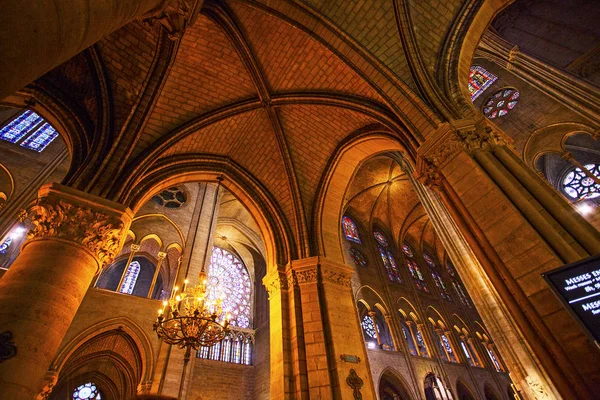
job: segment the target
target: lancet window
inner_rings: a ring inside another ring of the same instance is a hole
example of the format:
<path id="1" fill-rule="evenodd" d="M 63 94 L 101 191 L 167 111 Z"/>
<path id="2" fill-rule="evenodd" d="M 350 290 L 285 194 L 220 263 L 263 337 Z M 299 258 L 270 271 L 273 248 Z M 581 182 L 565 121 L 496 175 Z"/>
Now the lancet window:
<path id="1" fill-rule="evenodd" d="M 396 261 L 391 251 L 390 247 L 386 238 L 381 232 L 375 230 L 374 236 L 378 244 L 378 250 L 382 259 L 389 280 L 393 282 L 402 283 L 402 281 Z"/>
<path id="2" fill-rule="evenodd" d="M 442 298 L 448 301 L 452 301 L 451 297 L 448 292 L 448 290 L 442 277 L 439 273 L 437 269 L 437 265 L 432 257 L 428 254 L 424 252 L 424 258 L 426 262 L 430 268 L 430 272 L 432 276 L 436 286 L 438 289 Z"/>
<path id="3" fill-rule="evenodd" d="M 119 293 L 132 294 L 140 272 L 141 268 L 139 261 L 132 261 L 127 268 L 123 281 L 119 290 Z"/>
<path id="4" fill-rule="evenodd" d="M 54 127 L 38 114 L 31 110 L 25 110 L 1 128 L 0 129 L 0 139 L 17 144 L 28 149 L 40 152 L 44 150 L 59 134 Z"/>
<path id="5" fill-rule="evenodd" d="M 359 232 L 357 227 L 353 220 L 347 216 L 342 217 L 342 228 L 346 239 L 352 242 L 361 243 Z"/>
<path id="6" fill-rule="evenodd" d="M 419 265 L 414 258 L 414 254 L 408 243 L 403 243 L 402 248 L 405 258 L 406 264 L 413 279 L 415 286 L 420 290 L 429 293 L 429 289 Z"/>

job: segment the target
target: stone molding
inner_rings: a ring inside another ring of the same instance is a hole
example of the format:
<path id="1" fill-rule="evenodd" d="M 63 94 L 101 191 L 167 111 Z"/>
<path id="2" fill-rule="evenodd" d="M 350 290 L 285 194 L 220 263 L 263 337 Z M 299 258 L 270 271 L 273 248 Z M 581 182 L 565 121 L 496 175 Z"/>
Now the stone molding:
<path id="1" fill-rule="evenodd" d="M 40 190 L 38 199 L 25 211 L 21 214 L 20 219 L 29 221 L 33 226 L 27 233 L 27 240 L 46 238 L 58 238 L 76 243 L 88 249 L 95 257 L 101 268 L 109 264 L 119 251 L 127 229 L 132 218 L 132 212 L 125 207 L 114 203 L 108 205 L 109 201 L 57 184 L 43 185 Z"/>
<path id="2" fill-rule="evenodd" d="M 292 261 L 292 268 L 291 272 L 295 278 L 296 284 L 315 283 L 330 283 L 350 288 L 351 286 L 351 279 L 354 272 L 354 269 L 344 264 L 339 264 L 331 261 L 323 257 L 312 257 L 304 259 Z"/>

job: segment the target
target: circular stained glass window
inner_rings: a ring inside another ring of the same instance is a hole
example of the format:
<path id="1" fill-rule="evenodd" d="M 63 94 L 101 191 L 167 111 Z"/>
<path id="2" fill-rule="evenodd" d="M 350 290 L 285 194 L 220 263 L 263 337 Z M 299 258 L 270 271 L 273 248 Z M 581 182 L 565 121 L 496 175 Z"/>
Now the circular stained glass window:
<path id="1" fill-rule="evenodd" d="M 588 176 L 592 174 L 596 177 L 600 179 L 600 164 L 587 164 L 583 166 L 589 173 L 584 172 L 581 168 L 572 168 L 565 176 L 562 182 L 564 191 L 573 199 L 580 199 L 584 198 L 589 199 L 595 198 L 600 196 L 600 186 L 592 177 Z"/>
<path id="2" fill-rule="evenodd" d="M 494 119 L 505 115 L 517 105 L 520 95 L 519 91 L 510 88 L 508 89 L 502 89 L 491 96 L 486 102 L 483 108 L 484 115 L 490 119 Z"/>
<path id="3" fill-rule="evenodd" d="M 171 188 L 164 190 L 152 198 L 153 202 L 159 206 L 163 206 L 167 208 L 173 209 L 181 207 L 186 201 L 186 196 L 184 192 L 181 188 L 175 187 L 171 187 Z"/>
<path id="4" fill-rule="evenodd" d="M 100 400 L 101 396 L 96 385 L 92 382 L 88 382 L 87 384 L 81 385 L 75 389 L 72 396 L 73 400 Z"/>
<path id="5" fill-rule="evenodd" d="M 350 249 L 350 255 L 352 258 L 357 267 L 366 267 L 367 265 L 367 260 L 365 255 L 359 250 L 355 248 L 351 248 L 353 249 Z"/>
<path id="6" fill-rule="evenodd" d="M 251 304 L 251 282 L 250 277 L 246 268 L 242 262 L 237 256 L 226 250 L 218 247 L 213 247 L 210 265 L 208 271 L 208 299 L 215 300 L 221 296 L 223 299 L 223 309 L 231 314 L 231 325 L 242 328 L 250 328 Z"/>

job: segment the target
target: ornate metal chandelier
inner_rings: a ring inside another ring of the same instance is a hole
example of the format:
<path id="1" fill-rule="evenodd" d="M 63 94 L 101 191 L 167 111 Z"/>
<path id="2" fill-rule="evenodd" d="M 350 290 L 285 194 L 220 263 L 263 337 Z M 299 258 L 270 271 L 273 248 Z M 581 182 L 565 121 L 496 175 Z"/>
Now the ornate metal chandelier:
<path id="1" fill-rule="evenodd" d="M 158 338 L 168 344 L 175 345 L 186 350 L 184 357 L 184 365 L 190 360 L 191 349 L 198 350 L 203 346 L 210 347 L 222 341 L 229 332 L 230 314 L 224 312 L 222 306 L 223 299 L 220 297 L 213 300 L 209 298 L 207 291 L 207 276 L 203 270 L 199 275 L 199 284 L 186 290 L 187 283 L 186 279 L 182 292 L 178 294 L 178 287 L 174 288 L 171 299 L 163 302 L 163 308 L 159 309 L 157 319 L 153 326 L 154 331 L 156 331 Z"/>

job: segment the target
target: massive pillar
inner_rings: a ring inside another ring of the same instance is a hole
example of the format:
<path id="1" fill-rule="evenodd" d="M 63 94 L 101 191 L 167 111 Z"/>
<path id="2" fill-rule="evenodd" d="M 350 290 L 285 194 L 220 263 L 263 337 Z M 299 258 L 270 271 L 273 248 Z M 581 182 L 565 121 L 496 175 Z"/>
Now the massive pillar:
<path id="1" fill-rule="evenodd" d="M 463 120 L 442 128 L 428 139 L 419 151 L 418 174 L 423 182 L 435 188 L 436 196 L 425 204 L 438 222 L 450 229 L 456 227 L 468 245 L 448 243 L 448 252 L 465 256 L 465 261 L 453 258 L 471 293 L 483 293 L 478 302 L 484 309 L 481 313 L 486 324 L 495 327 L 497 335 L 505 337 L 499 341 L 501 353 L 507 353 L 512 375 L 530 399 L 542 396 L 573 398 L 592 398 L 591 387 L 600 383 L 599 370 L 600 354 L 551 291 L 540 274 L 600 252 L 600 233 L 585 221 L 566 200 L 548 185 L 515 154 L 510 141 L 486 121 Z M 435 203 L 439 198 L 445 210 Z M 476 259 L 467 260 L 471 251 Z M 421 187 L 420 194 L 428 195 Z"/>
<path id="2" fill-rule="evenodd" d="M 17 352 L 14 356 L 0 363 L 0 392 L 5 399 L 31 399 L 39 392 L 42 380 L 93 278 L 114 256 L 120 248 L 133 215 L 125 206 L 57 184 L 49 184 L 40 188 L 38 200 L 27 212 L 27 217 L 33 225 L 18 257 L 0 281 L 0 332 L 9 332 Z"/>
<path id="3" fill-rule="evenodd" d="M 20 0 L 3 0 L 1 8 L 0 20 L 0 99 L 18 90 L 114 31 L 136 18 L 157 18 L 172 36 L 180 35 L 185 27 L 192 23 L 200 8 L 203 0 L 60 0 L 36 2 L 34 6 Z"/>
<path id="4" fill-rule="evenodd" d="M 272 398 L 305 398 L 338 399 L 354 398 L 360 392 L 364 398 L 376 398 L 367 359 L 366 351 L 351 290 L 351 276 L 355 270 L 345 265 L 332 262 L 323 257 L 312 257 L 293 261 L 285 274 L 278 272 L 277 289 L 269 288 L 271 303 L 271 358 L 271 392 Z M 273 278 L 268 276 L 265 280 L 265 284 L 273 282 Z M 282 337 L 280 341 L 273 337 L 273 331 Z M 281 328 L 273 321 L 282 321 Z M 274 386 L 273 378 L 277 379 L 277 387 Z M 283 389 L 284 385 L 290 386 L 288 390 Z M 282 315 L 273 315 L 280 310 Z M 279 360 L 278 366 L 272 360 Z M 281 354 L 281 361 L 276 357 Z"/>

